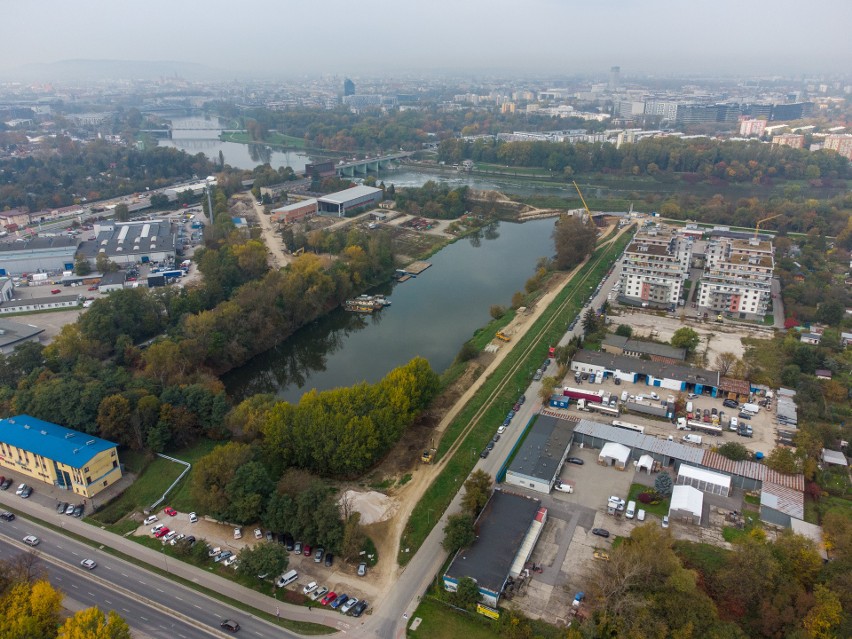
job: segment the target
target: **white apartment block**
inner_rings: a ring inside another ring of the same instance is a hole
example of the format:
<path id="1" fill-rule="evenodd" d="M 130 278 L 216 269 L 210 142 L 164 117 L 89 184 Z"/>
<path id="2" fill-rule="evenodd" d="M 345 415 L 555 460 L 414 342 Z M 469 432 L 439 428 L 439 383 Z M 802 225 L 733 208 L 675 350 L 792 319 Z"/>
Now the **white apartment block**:
<path id="1" fill-rule="evenodd" d="M 667 228 L 640 232 L 626 249 L 622 265 L 623 296 L 630 300 L 665 305 L 677 305 L 682 293 L 683 283 L 687 279 L 692 250 L 692 240 L 678 235 L 671 235 Z"/>
<path id="2" fill-rule="evenodd" d="M 727 311 L 732 313 L 766 315 L 771 301 L 771 285 L 774 268 L 774 249 L 771 241 L 734 239 L 722 237 L 712 239 L 707 245 L 705 271 L 700 283 L 698 301 L 699 306 L 717 311 Z"/>

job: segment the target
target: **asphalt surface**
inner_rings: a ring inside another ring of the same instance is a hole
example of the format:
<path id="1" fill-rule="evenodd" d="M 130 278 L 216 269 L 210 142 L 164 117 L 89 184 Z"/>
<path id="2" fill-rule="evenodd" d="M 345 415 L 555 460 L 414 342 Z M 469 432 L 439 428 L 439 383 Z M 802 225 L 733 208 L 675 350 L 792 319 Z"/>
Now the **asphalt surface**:
<path id="1" fill-rule="evenodd" d="M 298 635 L 149 571 L 142 566 L 128 562 L 41 526 L 19 515 L 14 522 L 0 521 L 0 539 L 6 547 L 13 546 L 19 549 L 29 549 L 21 541 L 25 535 L 34 534 L 42 541 L 36 548 L 49 570 L 58 570 L 58 580 L 52 583 L 77 600 L 87 603 L 87 598 L 104 610 L 114 610 L 125 618 L 132 627 L 152 637 L 171 638 L 177 636 L 195 637 L 230 636 L 219 629 L 220 622 L 227 618 L 237 620 L 245 634 L 259 638 L 294 637 Z M 98 565 L 93 571 L 82 570 L 80 560 L 94 559 Z M 174 564 L 183 564 L 162 555 L 160 565 L 175 568 Z M 215 589 L 216 585 L 197 578 L 193 580 Z M 275 610 L 275 600 L 269 600 L 273 605 L 265 608 L 272 614 Z M 131 542 L 141 552 L 149 549 Z M 205 575 L 202 570 L 202 577 L 214 579 L 216 575 Z M 282 603 L 280 607 L 283 617 L 286 606 Z M 81 523 L 93 532 L 99 530 Z M 79 521 L 68 522 L 68 527 Z M 93 589 L 95 582 L 100 590 Z"/>

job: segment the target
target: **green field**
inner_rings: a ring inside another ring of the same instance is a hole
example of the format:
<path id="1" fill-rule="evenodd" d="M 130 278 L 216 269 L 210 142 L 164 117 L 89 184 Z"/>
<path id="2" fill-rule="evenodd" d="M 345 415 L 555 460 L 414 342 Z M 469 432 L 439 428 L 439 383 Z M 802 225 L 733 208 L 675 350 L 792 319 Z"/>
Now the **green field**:
<path id="1" fill-rule="evenodd" d="M 185 466 L 157 457 L 148 462 L 136 454 L 128 454 L 126 463 L 130 471 L 139 473 L 138 478 L 125 492 L 92 515 L 91 519 L 102 525 L 106 525 L 116 533 L 126 532 L 126 526 L 119 523 L 122 518 L 134 512 L 141 512 L 160 498 L 168 487 L 176 480 Z M 201 457 L 207 454 L 218 443 L 205 439 L 191 448 L 170 452 L 169 455 L 193 464 Z M 170 494 L 169 504 L 178 509 L 184 511 L 193 510 L 189 495 L 188 482 L 191 472 Z M 111 526 L 118 524 L 115 529 Z"/>
<path id="2" fill-rule="evenodd" d="M 425 597 L 421 602 L 413 614 L 412 619 L 418 618 L 423 619 L 416 631 L 407 630 L 407 636 L 411 638 L 424 639 L 456 639 L 460 637 L 467 639 L 493 639 L 500 636 L 495 628 L 497 624 L 480 615 L 460 612 L 437 600 Z"/>
<path id="3" fill-rule="evenodd" d="M 282 146 L 292 148 L 298 148 L 302 149 L 306 147 L 306 143 L 304 139 L 275 132 L 270 132 L 265 140 L 260 141 L 251 139 L 247 131 L 242 131 L 238 132 L 222 132 L 220 136 L 220 140 L 228 142 L 232 142 L 246 144 L 264 144 L 272 146 Z"/>
<path id="4" fill-rule="evenodd" d="M 590 291 L 588 282 L 599 282 L 630 239 L 631 234 L 627 233 L 611 246 L 598 249 L 572 280 L 559 293 L 551 304 L 518 343 L 446 430 L 438 447 L 437 459 L 443 457 L 451 446 L 504 380 L 508 380 L 475 428 L 467 434 L 464 441 L 412 511 L 400 544 L 401 549 L 410 548 L 410 553 L 400 552 L 398 562 L 404 566 L 420 546 L 432 528 L 436 520 L 445 510 L 478 459 L 478 454 L 487 443 L 511 406 L 527 386 L 536 369 L 545 357 L 549 344 L 556 344 L 564 333 L 567 325 L 578 313 Z M 545 328 L 549 320 L 558 312 L 558 318 L 549 328 Z M 514 373 L 509 372 L 520 359 L 522 363 Z M 525 355 L 527 349 L 532 343 L 536 344 L 529 354 Z M 560 309 L 561 303 L 570 297 L 571 301 Z M 579 284 L 586 274 L 591 275 L 585 283 Z M 595 260 L 602 255 L 604 259 L 595 266 Z"/>

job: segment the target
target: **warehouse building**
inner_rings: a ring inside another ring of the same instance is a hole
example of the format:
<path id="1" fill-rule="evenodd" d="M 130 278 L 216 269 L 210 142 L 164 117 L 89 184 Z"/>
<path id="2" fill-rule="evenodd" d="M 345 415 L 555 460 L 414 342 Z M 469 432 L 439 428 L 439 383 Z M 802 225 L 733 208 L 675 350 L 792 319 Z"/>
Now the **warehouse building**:
<path id="1" fill-rule="evenodd" d="M 548 415 L 540 414 L 529 428 L 527 435 L 514 457 L 506 473 L 505 483 L 547 494 L 551 492 L 569 452 L 573 436 L 574 423 L 556 418 Z"/>
<path id="2" fill-rule="evenodd" d="M 540 535 L 547 518 L 547 509 L 542 507 L 539 500 L 496 489 L 476 521 L 475 526 L 479 535 L 470 547 L 459 549 L 443 577 L 444 586 L 448 591 L 455 592 L 461 579 L 468 577 L 475 581 L 485 604 L 495 608 L 508 582 L 521 575 Z"/>
<path id="3" fill-rule="evenodd" d="M 731 487 L 731 478 L 726 475 L 682 463 L 679 468 L 677 477 L 675 483 L 679 485 L 688 485 L 708 493 L 724 496 L 729 496 Z"/>
<path id="4" fill-rule="evenodd" d="M 121 265 L 151 262 L 175 262 L 177 233 L 174 225 L 167 220 L 160 221 L 143 221 L 123 223 L 109 222 L 95 224 L 96 240 L 84 242 L 79 248 L 78 256 L 85 257 L 94 266 L 98 255 L 103 254 L 111 261 Z"/>
<path id="5" fill-rule="evenodd" d="M 0 303 L 0 314 L 17 313 L 23 313 L 46 310 L 65 308 L 76 308 L 80 306 L 81 301 L 79 295 L 50 295 L 46 297 L 5 301 Z"/>
<path id="6" fill-rule="evenodd" d="M 36 326 L 0 319 L 0 353 L 7 355 L 11 353 L 20 345 L 27 342 L 39 342 L 39 337 L 45 330 Z"/>
<path id="7" fill-rule="evenodd" d="M 627 356 L 587 350 L 581 350 L 576 353 L 571 363 L 571 370 L 583 373 L 601 373 L 604 378 L 613 377 L 633 383 L 645 382 L 649 386 L 664 388 L 669 390 L 694 392 L 699 395 L 709 388 L 711 396 L 716 397 L 719 391 L 720 373 L 678 364 L 671 364 L 646 360 Z"/>
<path id="8" fill-rule="evenodd" d="M 77 250 L 80 243 L 78 239 L 65 236 L 37 237 L 29 240 L 12 242 L 0 244 L 0 276 L 11 275 L 20 275 L 24 273 L 38 273 L 57 272 L 73 269 Z"/>
<path id="9" fill-rule="evenodd" d="M 63 488 L 83 497 L 91 498 L 107 487 L 120 479 L 122 475 L 115 443 L 78 431 L 70 429 L 26 415 L 18 415 L 0 421 L 0 468 L 5 468 L 24 476 Z"/>
<path id="10" fill-rule="evenodd" d="M 611 354 L 626 355 L 639 358 L 646 356 L 652 361 L 675 364 L 684 362 L 686 358 L 686 349 L 673 347 L 669 345 L 639 340 L 613 334 L 608 334 L 602 342 L 602 350 Z"/>
<path id="11" fill-rule="evenodd" d="M 345 217 L 347 213 L 359 208 L 379 203 L 383 198 L 383 191 L 377 188 L 360 185 L 346 190 L 334 193 L 318 198 L 318 210 L 319 214 L 333 215 L 340 217 Z"/>
<path id="12" fill-rule="evenodd" d="M 311 198 L 271 210 L 271 219 L 273 223 L 290 224 L 296 222 L 302 221 L 316 214 L 318 209 L 318 202 L 316 198 Z"/>
<path id="13" fill-rule="evenodd" d="M 702 492 L 696 488 L 688 485 L 678 485 L 673 488 L 668 516 L 670 520 L 699 525 L 701 524 L 704 505 L 704 496 Z"/>
<path id="14" fill-rule="evenodd" d="M 760 517 L 762 521 L 784 527 L 791 527 L 793 519 L 804 520 L 804 492 L 770 482 L 764 482 L 760 496 Z"/>

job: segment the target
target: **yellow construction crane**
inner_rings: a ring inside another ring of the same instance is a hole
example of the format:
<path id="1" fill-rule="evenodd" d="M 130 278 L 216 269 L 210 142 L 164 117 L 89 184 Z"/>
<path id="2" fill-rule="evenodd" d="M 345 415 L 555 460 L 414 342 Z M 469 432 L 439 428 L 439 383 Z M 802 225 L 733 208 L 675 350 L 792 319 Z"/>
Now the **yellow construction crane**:
<path id="1" fill-rule="evenodd" d="M 572 181 L 572 182 L 576 189 L 580 198 L 584 208 L 591 219 L 592 214 L 588 207 L 579 187 L 576 182 L 577 181 Z"/>
<path id="2" fill-rule="evenodd" d="M 762 223 L 776 218 L 781 216 L 784 214 L 777 214 L 757 221 L 754 236 L 754 240 L 758 239 L 759 230 Z"/>

